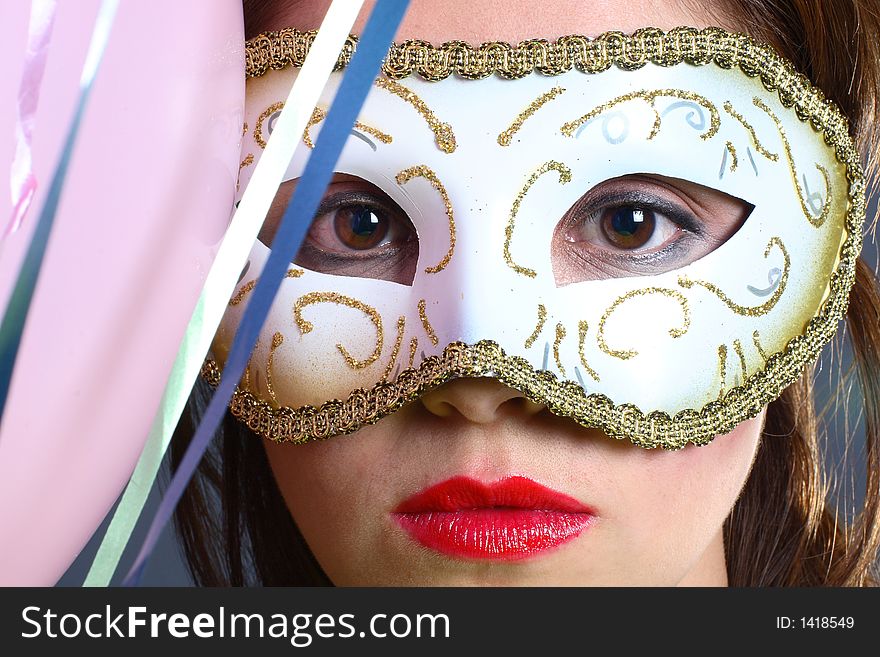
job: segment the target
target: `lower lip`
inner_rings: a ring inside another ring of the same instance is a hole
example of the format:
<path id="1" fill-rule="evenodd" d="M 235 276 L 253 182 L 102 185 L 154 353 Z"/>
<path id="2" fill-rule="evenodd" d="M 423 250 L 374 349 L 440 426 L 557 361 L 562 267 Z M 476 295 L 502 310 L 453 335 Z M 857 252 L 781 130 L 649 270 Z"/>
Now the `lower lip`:
<path id="1" fill-rule="evenodd" d="M 595 516 L 593 512 L 575 499 L 521 476 L 507 477 L 488 485 L 468 477 L 458 476 L 435 485 L 403 501 L 392 514 L 397 523 L 417 542 L 428 548 L 453 557 L 476 559 L 508 560 L 525 559 L 553 549 L 573 539 L 593 523 Z"/>
<path id="2" fill-rule="evenodd" d="M 528 558 L 557 547 L 575 538 L 591 524 L 594 518 L 592 514 L 563 511 L 524 509 L 520 508 L 482 508 L 451 511 L 429 511 L 413 513 L 394 513 L 395 518 L 401 527 L 414 539 L 425 547 L 453 557 L 498 560 L 518 560 Z"/>

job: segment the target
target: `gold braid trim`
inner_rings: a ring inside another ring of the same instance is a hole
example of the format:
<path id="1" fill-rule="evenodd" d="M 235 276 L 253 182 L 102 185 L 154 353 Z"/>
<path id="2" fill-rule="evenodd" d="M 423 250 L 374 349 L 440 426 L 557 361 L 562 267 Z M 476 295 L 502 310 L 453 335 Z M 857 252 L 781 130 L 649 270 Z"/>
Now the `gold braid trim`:
<path id="1" fill-rule="evenodd" d="M 865 216 L 865 178 L 843 113 L 788 62 L 767 45 L 760 44 L 745 35 L 712 28 L 700 30 L 683 27 L 664 32 L 654 28 L 641 29 L 631 36 L 612 31 L 594 39 L 578 36 L 563 37 L 554 42 L 538 40 L 518 44 L 490 43 L 474 48 L 459 41 L 436 46 L 412 40 L 392 47 L 382 68 L 385 75 L 396 80 L 415 73 L 432 82 L 454 74 L 470 80 L 496 74 L 506 78 L 518 78 L 533 72 L 554 76 L 575 68 L 585 73 L 596 73 L 614 66 L 631 71 L 650 63 L 669 66 L 681 63 L 737 68 L 750 77 L 759 76 L 766 90 L 777 93 L 781 103 L 820 133 L 846 168 L 849 182 L 845 240 L 841 248 L 838 268 L 831 274 L 829 295 L 802 334 L 791 339 L 783 350 L 767 357 L 765 367 L 698 411 L 689 409 L 672 416 L 658 411 L 644 412 L 632 404 L 617 405 L 604 395 L 587 393 L 573 381 L 559 381 L 552 372 L 535 370 L 524 358 L 507 356 L 497 344 L 484 340 L 473 345 L 451 343 L 440 356 L 427 357 L 417 368 L 403 370 L 394 382 L 378 383 L 369 390 L 354 390 L 345 401 L 331 400 L 318 407 L 275 408 L 239 387 L 230 405 L 231 412 L 259 435 L 276 441 L 299 443 L 352 432 L 374 422 L 453 377 L 492 375 L 559 415 L 570 417 L 584 426 L 597 428 L 617 439 L 627 439 L 644 448 L 679 449 L 689 443 L 706 444 L 717 434 L 729 433 L 738 423 L 755 416 L 799 376 L 805 364 L 813 362 L 833 335 L 845 313 L 862 242 L 861 229 Z M 315 34 L 288 30 L 260 35 L 246 44 L 246 68 L 248 77 L 263 75 L 268 70 L 301 65 Z M 213 385 L 219 384 L 220 368 L 212 361 L 206 361 L 201 374 Z M 349 37 L 337 63 L 339 69 L 350 60 L 357 38 Z"/>
<path id="2" fill-rule="evenodd" d="M 532 402 L 544 405 L 555 414 L 571 418 L 584 427 L 598 428 L 611 437 L 621 440 L 626 439 L 643 448 L 679 449 L 690 443 L 698 445 L 709 444 L 715 435 L 729 433 L 742 421 L 755 416 L 799 376 L 802 364 L 816 358 L 824 344 L 836 331 L 836 321 L 826 321 L 842 308 L 837 304 L 826 305 L 819 317 L 811 321 L 809 335 L 794 337 L 784 351 L 770 356 L 764 369 L 749 377 L 745 383 L 726 392 L 722 400 L 711 401 L 699 411 L 688 409 L 673 416 L 657 411 L 646 413 L 632 404 L 615 405 L 606 395 L 586 393 L 576 382 L 559 380 L 551 371 L 536 370 L 523 358 L 508 355 L 493 341 L 481 341 L 472 345 L 456 342 L 447 346 L 441 355 L 426 357 L 418 367 L 404 369 L 393 382 L 379 382 L 368 390 L 356 389 L 344 400 L 331 400 L 316 408 L 311 406 L 275 408 L 241 387 L 236 389 L 229 407 L 232 414 L 260 436 L 274 441 L 298 444 L 353 432 L 386 416 L 430 390 L 456 377 L 493 376 L 503 383 L 522 392 Z M 212 359 L 203 364 L 201 375 L 215 388 L 220 382 L 221 369 Z"/>
<path id="3" fill-rule="evenodd" d="M 298 67 L 302 66 L 314 40 L 317 35 L 317 30 L 302 32 L 296 29 L 289 28 L 274 32 L 265 32 L 245 42 L 246 77 L 258 77 L 272 69 L 279 70 L 289 66 Z M 358 38 L 349 34 L 333 70 L 341 70 L 351 60 Z"/>

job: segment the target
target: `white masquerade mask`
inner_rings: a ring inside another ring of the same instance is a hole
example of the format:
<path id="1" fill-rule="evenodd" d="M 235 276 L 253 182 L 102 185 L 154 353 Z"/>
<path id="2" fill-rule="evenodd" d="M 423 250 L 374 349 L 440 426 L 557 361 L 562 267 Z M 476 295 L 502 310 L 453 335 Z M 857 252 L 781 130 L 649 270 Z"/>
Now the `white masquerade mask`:
<path id="1" fill-rule="evenodd" d="M 490 44 L 474 50 L 457 43 L 434 49 L 419 41 L 395 46 L 386 63 L 387 76 L 376 81 L 336 167 L 384 192 L 381 208 L 351 191 L 323 209 L 324 230 L 348 231 L 350 253 L 321 252 L 320 238 L 306 262 L 291 264 L 230 409 L 265 438 L 297 442 L 348 433 L 389 413 L 431 388 L 457 376 L 493 376 L 561 415 L 645 447 L 703 444 L 758 412 L 792 382 L 832 336 L 845 309 L 861 241 L 865 186 L 843 115 L 770 48 L 720 30 L 681 29 L 665 34 L 656 30 L 519 45 Z M 249 80 L 241 182 L 243 190 L 298 69 L 290 66 Z M 269 248 L 257 242 L 203 372 L 214 383 Z M 302 57 L 309 36 L 290 30 L 254 39 L 247 48 L 252 73 Z M 388 236 L 389 204 L 418 235 L 399 249 Z M 303 141 L 314 141 L 342 74 L 334 73 Z M 412 252 L 415 273 L 384 274 L 382 257 Z M 354 275 L 340 259 L 377 253 L 372 272 Z M 299 148 L 285 179 L 300 177 L 311 150 Z"/>

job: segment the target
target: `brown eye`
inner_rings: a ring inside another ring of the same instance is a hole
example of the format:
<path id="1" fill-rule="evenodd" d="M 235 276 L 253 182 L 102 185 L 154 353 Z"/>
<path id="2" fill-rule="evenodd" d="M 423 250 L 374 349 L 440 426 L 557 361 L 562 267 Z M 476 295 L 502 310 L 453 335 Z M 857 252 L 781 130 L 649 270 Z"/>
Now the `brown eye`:
<path id="1" fill-rule="evenodd" d="M 392 281 L 400 284 L 411 285 L 415 275 L 419 252 L 418 235 L 410 219 L 397 203 L 378 187 L 367 181 L 347 174 L 336 174 L 319 206 L 293 263 L 308 270 L 327 274 Z M 260 233 L 259 240 L 267 246 L 271 246 L 275 232 L 296 185 L 296 181 L 289 181 L 282 184 Z"/>
<path id="2" fill-rule="evenodd" d="M 336 210 L 333 222 L 335 233 L 342 244 L 354 250 L 363 250 L 373 248 L 382 243 L 389 231 L 389 219 L 383 214 L 372 208 L 362 205 L 347 205 Z"/>
<path id="3" fill-rule="evenodd" d="M 754 206 L 722 192 L 684 180 L 649 174 L 630 174 L 600 182 L 574 203 L 559 221 L 554 232 L 551 248 L 554 276 L 558 286 L 590 280 L 662 273 L 681 267 L 706 255 L 722 244 L 743 225 Z"/>
<path id="4" fill-rule="evenodd" d="M 604 210 L 601 220 L 601 228 L 604 235 L 609 242 L 618 248 L 630 250 L 645 246 L 650 240 L 655 231 L 656 219 L 654 212 L 648 209 L 628 206 Z"/>

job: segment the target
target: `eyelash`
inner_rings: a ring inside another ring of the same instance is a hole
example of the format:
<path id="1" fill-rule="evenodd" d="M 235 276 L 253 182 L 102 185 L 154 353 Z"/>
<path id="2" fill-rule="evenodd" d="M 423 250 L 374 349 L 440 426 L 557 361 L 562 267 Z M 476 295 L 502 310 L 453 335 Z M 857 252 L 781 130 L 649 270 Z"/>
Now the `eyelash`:
<path id="1" fill-rule="evenodd" d="M 371 210 L 382 213 L 386 215 L 392 216 L 396 213 L 388 208 L 377 200 L 373 195 L 367 193 L 356 191 L 342 192 L 323 198 L 315 214 L 316 218 L 332 213 L 344 207 L 353 205 L 362 206 Z"/>
<path id="2" fill-rule="evenodd" d="M 586 216 L 586 220 L 594 220 L 607 210 L 614 210 L 631 207 L 636 207 L 662 215 L 670 220 L 681 229 L 686 232 L 699 236 L 703 234 L 702 223 L 690 213 L 684 210 L 678 205 L 660 197 L 650 194 L 635 192 L 623 192 L 603 195 L 589 201 L 589 205 L 593 208 Z"/>
<path id="3" fill-rule="evenodd" d="M 693 239 L 702 239 L 705 235 L 703 222 L 683 207 L 683 202 L 676 202 L 654 193 L 631 189 L 599 191 L 588 194 L 572 207 L 557 228 L 565 234 L 584 230 L 588 224 L 591 230 L 604 232 L 602 226 L 603 214 L 625 208 L 637 208 L 663 216 L 662 221 L 667 221 L 678 230 L 674 236 L 666 236 L 664 243 L 651 249 L 626 251 L 601 243 L 597 244 L 591 240 L 575 240 L 568 246 L 568 253 L 578 261 L 583 260 L 588 263 L 595 263 L 597 259 L 625 269 L 634 271 L 644 269 L 645 273 L 658 267 L 668 268 L 669 264 L 688 257 Z M 610 239 L 602 234 L 603 242 Z"/>
<path id="4" fill-rule="evenodd" d="M 300 248 L 300 256 L 322 261 L 329 267 L 344 267 L 356 262 L 372 262 L 378 265 L 382 262 L 394 262 L 412 240 L 394 245 L 385 242 L 361 253 L 354 251 L 343 253 L 335 253 L 320 247 L 307 235 Z M 316 226 L 316 220 L 333 221 L 327 216 L 348 206 L 361 206 L 386 216 L 391 222 L 400 221 L 400 211 L 389 208 L 372 194 L 361 191 L 347 191 L 337 193 L 323 198 L 316 211 L 312 226 Z"/>
<path id="5" fill-rule="evenodd" d="M 365 182 L 358 184 L 346 181 L 334 181 L 335 189 L 331 187 L 318 206 L 305 239 L 294 259 L 294 263 L 311 271 L 338 276 L 347 276 L 390 281 L 406 285 L 412 284 L 418 259 L 418 239 L 414 227 L 405 212 L 391 199 L 375 187 Z"/>

